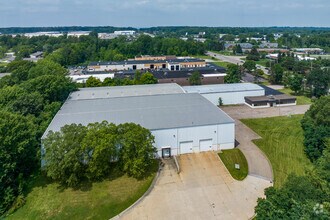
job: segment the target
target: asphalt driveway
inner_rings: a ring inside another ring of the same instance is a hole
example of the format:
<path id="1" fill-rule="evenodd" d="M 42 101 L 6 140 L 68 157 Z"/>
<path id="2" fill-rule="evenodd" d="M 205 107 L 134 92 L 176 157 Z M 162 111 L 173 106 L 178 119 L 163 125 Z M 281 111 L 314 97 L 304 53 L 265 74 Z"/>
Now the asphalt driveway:
<path id="1" fill-rule="evenodd" d="M 132 209 L 119 218 L 124 219 L 195 219 L 250 219 L 254 214 L 254 207 L 256 206 L 258 197 L 263 197 L 265 188 L 272 186 L 269 181 L 249 175 L 244 181 L 237 181 L 233 179 L 215 152 L 205 152 L 201 153 L 181 155 L 179 160 L 182 170 L 180 174 L 177 174 L 173 160 L 167 160 L 163 169 L 152 191 L 138 204 Z"/>

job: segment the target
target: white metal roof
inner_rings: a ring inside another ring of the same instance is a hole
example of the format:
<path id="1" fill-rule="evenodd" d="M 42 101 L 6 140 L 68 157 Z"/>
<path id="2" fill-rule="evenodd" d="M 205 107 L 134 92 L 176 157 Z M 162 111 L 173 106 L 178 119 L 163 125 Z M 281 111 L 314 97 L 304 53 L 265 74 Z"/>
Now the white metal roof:
<path id="1" fill-rule="evenodd" d="M 190 86 L 185 86 L 181 87 L 187 92 L 185 93 L 197 93 L 201 94 L 214 93 L 236 92 L 249 91 L 264 90 L 263 88 L 256 84 L 250 83 L 236 83 L 234 84 L 216 84 L 210 85 Z"/>
<path id="2" fill-rule="evenodd" d="M 184 93 L 182 87 L 175 83 L 169 83 L 167 84 L 159 84 L 145 85 L 123 86 L 100 87 L 86 88 L 82 88 L 70 94 L 68 100 L 74 100 L 95 99 L 100 99 L 120 97 L 141 96 L 149 95 L 172 94 Z"/>
<path id="3" fill-rule="evenodd" d="M 184 93 L 180 94 L 156 95 L 98 99 L 72 100 L 67 100 L 56 115 L 42 137 L 45 138 L 50 130 L 54 131 L 58 131 L 65 125 L 74 123 L 78 124 L 87 125 L 90 123 L 106 121 L 118 124 L 130 122 L 138 124 L 151 130 L 170 129 L 175 128 L 212 125 L 219 124 L 234 123 L 234 120 L 216 106 L 199 94 L 189 94 Z"/>

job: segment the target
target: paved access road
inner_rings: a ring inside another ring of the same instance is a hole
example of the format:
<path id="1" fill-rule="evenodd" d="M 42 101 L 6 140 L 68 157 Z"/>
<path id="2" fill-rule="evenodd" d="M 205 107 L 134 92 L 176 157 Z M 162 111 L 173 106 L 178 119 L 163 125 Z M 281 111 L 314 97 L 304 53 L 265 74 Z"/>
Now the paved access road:
<path id="1" fill-rule="evenodd" d="M 164 167 L 154 188 L 149 195 L 144 198 L 138 205 L 123 215 L 120 219 L 167 219 L 185 219 L 189 220 L 194 219 L 250 219 L 254 214 L 254 208 L 257 203 L 257 198 L 263 197 L 265 188 L 271 186 L 271 182 L 249 175 L 244 181 L 237 181 L 233 179 L 215 152 L 200 153 L 181 155 L 179 159 L 182 171 L 177 175 L 174 164 L 171 160 L 167 160 Z"/>
<path id="2" fill-rule="evenodd" d="M 214 57 L 217 59 L 221 60 L 222 61 L 231 63 L 236 64 L 242 65 L 245 62 L 240 58 L 245 58 L 245 56 L 228 56 L 212 52 L 208 51 L 206 54 L 209 56 Z"/>
<path id="3" fill-rule="evenodd" d="M 214 57 L 222 61 L 228 62 L 234 64 L 243 65 L 244 63 L 244 61 L 240 59 L 242 58 L 246 58 L 246 56 L 228 56 L 212 52 L 208 51 L 206 54 L 209 56 Z M 256 67 L 259 69 L 263 70 L 264 73 L 268 75 L 269 75 L 269 70 L 265 67 L 257 64 Z"/>

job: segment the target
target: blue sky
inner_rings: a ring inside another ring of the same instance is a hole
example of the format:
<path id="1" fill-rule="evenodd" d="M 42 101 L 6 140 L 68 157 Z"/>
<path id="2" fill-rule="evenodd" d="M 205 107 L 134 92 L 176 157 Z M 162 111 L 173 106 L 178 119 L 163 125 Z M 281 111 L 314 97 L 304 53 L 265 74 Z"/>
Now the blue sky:
<path id="1" fill-rule="evenodd" d="M 67 26 L 71 25 L 92 26 L 129 26 L 138 27 L 187 25 L 192 26 L 323 26 L 330 27 L 330 0 L 0 0 L 0 27 L 25 26 Z"/>

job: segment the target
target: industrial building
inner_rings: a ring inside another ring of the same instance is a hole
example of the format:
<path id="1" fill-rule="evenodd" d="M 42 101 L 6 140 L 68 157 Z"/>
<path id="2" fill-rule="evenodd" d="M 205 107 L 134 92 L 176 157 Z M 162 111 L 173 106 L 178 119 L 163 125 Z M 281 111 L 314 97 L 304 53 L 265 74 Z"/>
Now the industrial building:
<path id="1" fill-rule="evenodd" d="M 113 87 L 84 88 L 70 94 L 68 98 L 54 118 L 42 137 L 43 140 L 47 135 L 49 131 L 58 131 L 65 125 L 74 123 L 85 125 L 96 122 L 101 122 L 105 120 L 111 123 L 119 124 L 129 122 L 138 124 L 150 130 L 155 137 L 155 146 L 159 155 L 164 157 L 173 155 L 206 151 L 234 148 L 235 140 L 235 122 L 228 115 L 201 95 L 196 93 L 188 94 L 177 84 L 157 84 L 155 85 L 144 85 Z"/>
<path id="2" fill-rule="evenodd" d="M 197 93 L 203 96 L 215 105 L 218 105 L 220 96 L 224 105 L 239 104 L 245 104 L 245 97 L 248 96 L 252 97 L 255 96 L 264 96 L 265 92 L 264 88 L 263 88 L 258 85 L 250 83 L 237 83 L 233 84 L 219 84 L 213 85 L 191 86 L 182 86 L 186 93 Z"/>
<path id="3" fill-rule="evenodd" d="M 287 106 L 296 105 L 296 99 L 295 97 L 284 94 L 281 94 L 277 95 L 261 96 L 245 97 L 245 100 L 246 104 L 252 108 L 262 108 L 266 107 L 283 106 Z"/>
<path id="4" fill-rule="evenodd" d="M 138 70 L 146 70 L 144 69 L 156 70 L 165 69 L 171 71 L 178 71 L 184 68 L 189 68 L 206 67 L 206 63 L 205 60 L 198 59 L 192 58 L 185 58 L 179 59 L 181 58 L 169 59 L 141 59 L 140 58 L 133 60 L 120 61 L 116 62 L 114 61 L 108 62 L 93 62 L 88 65 L 88 72 L 110 72 L 115 71 Z"/>

